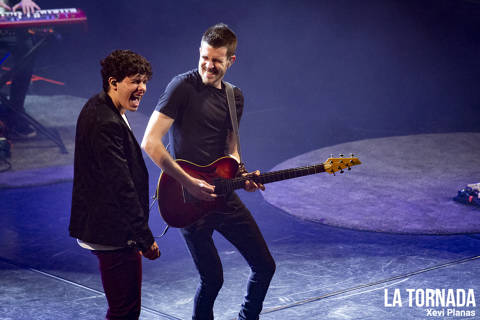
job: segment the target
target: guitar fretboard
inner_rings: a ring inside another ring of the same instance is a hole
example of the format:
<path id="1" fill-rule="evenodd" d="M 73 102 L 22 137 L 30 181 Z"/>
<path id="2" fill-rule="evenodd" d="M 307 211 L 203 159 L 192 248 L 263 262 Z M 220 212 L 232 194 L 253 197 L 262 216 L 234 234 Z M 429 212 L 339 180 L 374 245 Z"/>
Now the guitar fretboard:
<path id="1" fill-rule="evenodd" d="M 246 180 L 253 180 L 262 184 L 285 180 L 318 173 L 325 172 L 324 164 L 318 164 L 316 165 L 308 166 L 282 170 L 264 173 L 258 176 L 248 177 L 241 177 L 230 179 L 219 179 L 214 182 L 215 186 L 215 192 L 221 194 L 227 193 L 239 189 L 244 188 Z"/>

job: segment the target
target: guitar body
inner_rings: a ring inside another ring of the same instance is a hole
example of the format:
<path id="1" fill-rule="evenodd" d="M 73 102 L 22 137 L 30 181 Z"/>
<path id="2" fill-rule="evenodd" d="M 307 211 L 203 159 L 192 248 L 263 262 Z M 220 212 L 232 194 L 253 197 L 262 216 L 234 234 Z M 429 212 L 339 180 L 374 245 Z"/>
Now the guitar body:
<path id="1" fill-rule="evenodd" d="M 225 197 L 219 196 L 215 201 L 203 201 L 195 198 L 186 192 L 181 184 L 167 174 L 163 173 L 160 176 L 157 187 L 157 194 L 160 213 L 165 222 L 170 226 L 180 228 L 186 227 L 204 216 L 210 212 L 223 208 L 225 204 Z M 219 178 L 230 179 L 234 177 L 238 168 L 238 162 L 234 159 L 230 157 L 223 157 L 206 166 L 201 166 L 185 160 L 175 160 L 178 164 L 185 172 L 193 177 L 204 180 L 213 185 L 215 180 Z"/>

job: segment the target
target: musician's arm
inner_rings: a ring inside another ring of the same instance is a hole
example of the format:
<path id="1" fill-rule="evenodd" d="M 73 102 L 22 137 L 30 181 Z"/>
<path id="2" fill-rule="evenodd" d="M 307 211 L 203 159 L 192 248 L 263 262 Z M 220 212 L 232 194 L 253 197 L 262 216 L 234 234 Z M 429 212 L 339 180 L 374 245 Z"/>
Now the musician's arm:
<path id="1" fill-rule="evenodd" d="M 229 155 L 233 157 L 239 162 L 240 162 L 240 156 L 238 150 L 237 144 L 237 140 L 233 131 L 229 131 L 229 133 L 227 137 L 227 151 Z M 261 189 L 263 192 L 265 189 L 264 185 L 260 183 L 256 183 L 252 180 L 247 180 L 245 184 L 245 190 L 251 192 L 258 190 L 256 189 Z M 261 171 L 257 170 L 249 173 L 245 172 L 241 173 L 243 175 L 241 176 L 254 175 L 260 175 L 260 172 Z"/>
<path id="2" fill-rule="evenodd" d="M 148 123 L 141 145 L 142 149 L 146 152 L 155 164 L 160 167 L 163 171 L 181 184 L 195 197 L 204 200 L 210 200 L 217 196 L 213 193 L 215 187 L 202 180 L 194 178 L 185 172 L 170 155 L 163 144 L 162 139 L 167 133 L 175 120 L 162 113 L 157 111 L 154 111 Z"/>

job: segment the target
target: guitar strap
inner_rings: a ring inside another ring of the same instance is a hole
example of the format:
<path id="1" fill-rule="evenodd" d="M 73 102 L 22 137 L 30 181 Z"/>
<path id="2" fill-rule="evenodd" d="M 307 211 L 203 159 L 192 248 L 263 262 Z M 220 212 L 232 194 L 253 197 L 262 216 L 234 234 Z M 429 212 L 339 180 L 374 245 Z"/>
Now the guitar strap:
<path id="1" fill-rule="evenodd" d="M 237 146 L 237 150 L 239 155 L 239 161 L 240 163 L 239 168 L 240 172 L 246 172 L 245 167 L 242 161 L 241 156 L 240 143 L 240 139 L 238 131 L 238 122 L 236 108 L 233 86 L 228 82 L 224 81 L 224 82 L 226 89 L 227 101 L 228 103 L 230 116 L 233 132 L 235 136 Z"/>

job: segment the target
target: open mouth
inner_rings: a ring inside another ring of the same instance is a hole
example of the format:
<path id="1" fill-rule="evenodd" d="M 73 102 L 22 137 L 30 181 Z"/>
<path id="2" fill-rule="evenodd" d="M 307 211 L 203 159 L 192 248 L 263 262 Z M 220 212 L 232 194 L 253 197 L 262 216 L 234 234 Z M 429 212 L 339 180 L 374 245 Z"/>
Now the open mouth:
<path id="1" fill-rule="evenodd" d="M 138 107 L 140 103 L 142 96 L 140 95 L 131 95 L 130 100 L 130 102 L 132 102 L 134 106 Z"/>
<path id="2" fill-rule="evenodd" d="M 218 73 L 219 72 L 215 69 L 204 69 L 204 71 L 207 77 L 212 77 L 217 75 Z"/>

